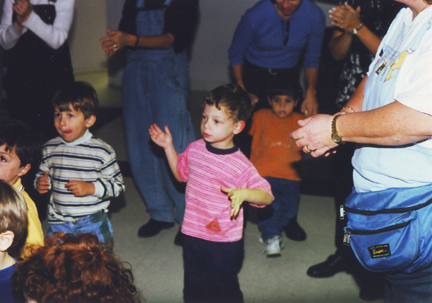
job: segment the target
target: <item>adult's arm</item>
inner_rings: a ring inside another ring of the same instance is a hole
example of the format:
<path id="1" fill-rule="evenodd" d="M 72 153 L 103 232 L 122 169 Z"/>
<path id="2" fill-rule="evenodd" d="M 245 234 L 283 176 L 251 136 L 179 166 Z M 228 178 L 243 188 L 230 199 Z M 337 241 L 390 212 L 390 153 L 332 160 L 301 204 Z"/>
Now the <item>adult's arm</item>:
<path id="1" fill-rule="evenodd" d="M 306 68 L 305 71 L 305 75 L 307 88 L 306 93 L 305 99 L 303 101 L 301 107 L 301 111 L 306 115 L 304 116 L 309 117 L 317 114 L 318 110 L 318 103 L 316 97 L 316 88 L 318 76 L 318 69 L 316 68 Z"/>
<path id="2" fill-rule="evenodd" d="M 306 82 L 307 85 L 305 98 L 302 103 L 301 110 L 305 115 L 307 117 L 314 115 L 318 112 L 318 103 L 316 97 L 316 87 L 318 75 L 319 60 L 324 36 L 325 22 L 325 17 L 321 10 L 320 10 L 313 15 L 312 21 L 313 23 L 311 32 L 305 48 L 305 56 L 304 63 Z"/>
<path id="3" fill-rule="evenodd" d="M 333 25 L 340 28 L 342 30 L 335 30 L 329 43 L 330 52 L 333 58 L 338 61 L 344 59 L 348 53 L 354 36 L 353 36 L 352 32 L 354 28 L 358 28 L 361 24 L 360 15 L 360 6 L 355 10 L 347 4 L 336 7 L 330 11 L 330 16 Z M 379 46 L 381 39 L 372 32 L 365 25 L 358 31 L 357 36 L 360 40 L 371 53 L 375 55 Z"/>
<path id="4" fill-rule="evenodd" d="M 230 63 L 232 68 L 233 75 L 238 85 L 245 89 L 243 81 L 243 70 L 244 56 L 249 46 L 252 42 L 253 38 L 252 26 L 249 21 L 246 13 L 242 18 L 237 27 L 233 36 L 232 42 L 230 47 L 228 51 Z"/>
<path id="5" fill-rule="evenodd" d="M 235 65 L 233 65 L 232 68 L 233 76 L 237 84 L 243 88 L 246 92 L 245 86 L 244 88 L 243 77 L 243 65 L 239 64 Z"/>
<path id="6" fill-rule="evenodd" d="M 173 46 L 175 42 L 184 41 L 179 47 L 182 51 L 191 40 L 196 22 L 190 19 L 196 19 L 197 15 L 198 1 L 194 0 L 185 1 L 185 0 L 178 1 L 173 1 L 166 16 L 164 31 L 160 35 L 144 36 L 139 36 L 134 33 L 129 33 L 119 30 L 107 30 L 108 37 L 101 39 L 102 47 L 108 55 L 112 55 L 118 50 L 126 46 L 143 48 L 160 49 L 167 49 Z"/>
<path id="7" fill-rule="evenodd" d="M 432 137 L 432 117 L 428 114 L 416 110 L 402 104 L 396 100 L 389 104 L 373 110 L 362 112 L 361 107 L 363 100 L 363 91 L 367 76 L 361 83 L 352 98 L 347 105 L 353 107 L 357 113 L 349 113 L 343 114 L 338 118 L 336 123 L 337 129 L 342 135 L 344 141 L 369 144 L 395 146 L 418 142 Z M 331 123 L 334 116 L 328 115 L 317 115 L 308 119 L 300 121 L 301 128 L 291 133 L 291 137 L 296 140 L 296 144 L 306 152 L 308 150 L 315 150 L 310 154 L 315 157 L 326 154 L 338 145 L 331 140 Z"/>
<path id="8" fill-rule="evenodd" d="M 16 43 L 22 34 L 24 34 L 27 30 L 31 30 L 34 33 L 54 49 L 56 49 L 63 45 L 67 38 L 72 23 L 73 17 L 75 0 L 64 0 L 55 2 L 56 16 L 54 23 L 52 25 L 48 25 L 32 10 L 27 19 L 22 24 L 22 30 L 18 32 L 16 25 L 12 23 L 13 7 L 14 0 L 6 0 L 4 4 L 1 27 L 0 25 L 0 43 L 3 48 L 8 49 L 12 48 Z"/>

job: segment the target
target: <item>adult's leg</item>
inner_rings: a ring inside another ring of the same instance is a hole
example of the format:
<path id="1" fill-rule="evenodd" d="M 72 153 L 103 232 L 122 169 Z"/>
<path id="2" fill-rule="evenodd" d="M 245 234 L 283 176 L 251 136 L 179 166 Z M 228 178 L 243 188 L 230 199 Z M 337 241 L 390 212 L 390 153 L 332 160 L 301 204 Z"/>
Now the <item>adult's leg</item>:
<path id="1" fill-rule="evenodd" d="M 338 147 L 338 152 L 333 157 L 333 166 L 335 174 L 335 215 L 336 219 L 335 244 L 337 249 L 335 254 L 330 256 L 323 262 L 312 266 L 308 269 L 307 274 L 312 277 L 329 277 L 339 272 L 346 270 L 347 266 L 347 258 L 349 256 L 349 248 L 343 245 L 343 240 L 344 228 L 347 222 L 346 219 L 341 220 L 339 214 L 340 206 L 344 205 L 346 199 L 351 192 L 353 187 L 352 174 L 353 169 L 352 166 L 351 161 L 355 146 L 351 142 Z"/>
<path id="2" fill-rule="evenodd" d="M 386 276 L 385 291 L 385 303 L 409 303 L 413 302 L 418 303 L 428 303 L 432 302 L 432 266 L 428 267 L 415 273 L 403 273 L 389 274 Z"/>
<path id="3" fill-rule="evenodd" d="M 148 130 L 151 124 L 157 123 L 162 129 L 167 124 L 173 136 L 173 143 L 178 153 L 182 152 L 193 139 L 194 134 L 186 108 L 186 103 L 179 75 L 175 73 L 175 58 L 161 62 L 134 61 L 127 65 L 123 80 L 123 106 L 124 110 L 129 159 L 134 177 L 139 189 L 147 204 L 147 210 L 150 214 L 152 219 L 161 222 L 173 223 L 176 219 L 181 225 L 183 219 L 184 211 L 184 187 L 174 179 L 167 162 L 163 150 L 152 142 Z M 172 209 L 176 206 L 176 216 Z"/>

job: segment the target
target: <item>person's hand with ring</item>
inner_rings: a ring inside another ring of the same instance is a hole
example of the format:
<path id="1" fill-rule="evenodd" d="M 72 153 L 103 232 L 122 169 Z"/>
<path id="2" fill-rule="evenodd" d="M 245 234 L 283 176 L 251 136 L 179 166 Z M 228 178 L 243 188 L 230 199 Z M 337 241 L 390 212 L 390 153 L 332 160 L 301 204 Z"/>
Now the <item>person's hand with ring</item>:
<path id="1" fill-rule="evenodd" d="M 133 35 L 127 34 L 121 31 L 113 30 L 108 29 L 107 32 L 108 36 L 104 38 L 101 39 L 102 47 L 106 54 L 110 56 L 114 55 L 117 51 L 128 45 L 133 45 L 137 39 L 135 35 Z"/>
<path id="2" fill-rule="evenodd" d="M 301 127 L 295 131 L 290 134 L 291 138 L 295 140 L 297 146 L 301 147 L 305 153 L 310 153 L 313 157 L 317 157 L 323 155 L 329 155 L 331 150 L 338 146 L 331 138 L 331 124 L 334 116 L 328 115 L 319 114 L 303 120 L 301 120 L 298 122 Z"/>
<path id="3" fill-rule="evenodd" d="M 350 33 L 355 29 L 359 27 L 362 23 L 360 19 L 360 6 L 354 10 L 351 6 L 346 3 L 343 5 L 335 7 L 329 11 L 329 18 L 333 20 L 331 24 L 342 29 L 349 33 Z"/>

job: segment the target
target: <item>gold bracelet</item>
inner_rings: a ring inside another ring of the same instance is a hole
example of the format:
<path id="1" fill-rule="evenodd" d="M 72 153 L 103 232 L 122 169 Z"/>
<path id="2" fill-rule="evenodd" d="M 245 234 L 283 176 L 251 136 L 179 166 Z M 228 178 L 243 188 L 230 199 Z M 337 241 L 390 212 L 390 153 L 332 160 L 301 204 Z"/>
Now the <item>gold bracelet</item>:
<path id="1" fill-rule="evenodd" d="M 356 113 L 355 109 L 353 107 L 349 106 L 345 106 L 341 109 L 343 110 L 345 109 L 349 109 L 354 113 Z"/>

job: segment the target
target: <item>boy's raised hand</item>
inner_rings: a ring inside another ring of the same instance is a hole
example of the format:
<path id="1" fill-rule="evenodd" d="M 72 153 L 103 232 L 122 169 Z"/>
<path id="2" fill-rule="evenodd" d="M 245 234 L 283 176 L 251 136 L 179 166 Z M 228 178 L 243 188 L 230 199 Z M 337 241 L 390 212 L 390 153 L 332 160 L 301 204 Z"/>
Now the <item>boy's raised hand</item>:
<path id="1" fill-rule="evenodd" d="M 239 213 L 241 205 L 245 200 L 247 196 L 247 189 L 235 189 L 231 188 L 221 187 L 221 191 L 227 194 L 228 194 L 229 198 L 231 202 L 231 211 L 230 218 L 231 220 L 236 219 Z"/>
<path id="2" fill-rule="evenodd" d="M 164 127 L 165 132 L 164 132 L 155 124 L 154 124 L 150 126 L 149 131 L 152 140 L 158 145 L 164 148 L 165 149 L 172 145 L 172 136 L 167 126 Z"/>
<path id="3" fill-rule="evenodd" d="M 90 195 L 93 195 L 95 192 L 95 188 L 94 184 L 89 182 L 77 180 L 69 180 L 69 181 L 66 185 L 65 183 L 65 187 L 66 189 L 74 194 L 74 196 L 79 197 Z"/>
<path id="4" fill-rule="evenodd" d="M 48 192 L 50 188 L 50 183 L 48 175 L 49 174 L 48 171 L 45 171 L 44 175 L 38 178 L 37 177 L 36 184 L 35 183 L 37 191 L 41 194 L 44 194 Z"/>

